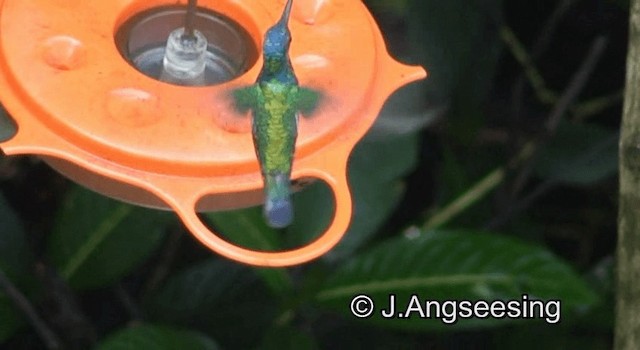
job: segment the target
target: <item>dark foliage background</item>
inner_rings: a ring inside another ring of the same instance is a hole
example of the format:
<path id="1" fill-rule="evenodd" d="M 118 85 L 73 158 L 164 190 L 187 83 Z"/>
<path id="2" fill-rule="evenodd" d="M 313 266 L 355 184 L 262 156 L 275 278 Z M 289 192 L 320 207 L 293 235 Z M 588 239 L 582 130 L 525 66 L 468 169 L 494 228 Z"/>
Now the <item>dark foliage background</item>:
<path id="1" fill-rule="evenodd" d="M 390 51 L 402 61 L 426 66 L 430 79 L 403 89 L 391 98 L 373 130 L 360 143 L 350 159 L 349 174 L 355 202 L 355 217 L 343 242 L 328 255 L 310 264 L 287 269 L 255 269 L 217 258 L 194 241 L 171 213 L 143 209 L 109 199 L 73 185 L 34 157 L 0 157 L 0 344 L 7 349 L 65 348 L 134 349 L 312 349 L 329 348 L 414 349 L 489 348 L 610 349 L 613 323 L 612 269 L 617 217 L 617 146 L 627 41 L 628 3 L 623 0 L 502 1 L 498 0 L 367 0 L 367 4 L 383 29 Z M 358 319 L 349 314 L 349 301 L 359 292 L 384 301 L 391 292 L 406 300 L 413 292 L 430 299 L 520 299 L 522 294 L 541 299 L 561 299 L 562 322 L 550 325 L 543 320 L 471 319 L 448 325 L 436 319 Z M 325 228 L 332 214 L 331 194 L 323 184 L 316 184 L 294 196 L 297 216 L 293 225 L 282 232 L 265 227 L 259 208 L 205 215 L 212 226 L 228 234 L 228 239 L 258 249 L 280 249 L 306 243 Z"/>

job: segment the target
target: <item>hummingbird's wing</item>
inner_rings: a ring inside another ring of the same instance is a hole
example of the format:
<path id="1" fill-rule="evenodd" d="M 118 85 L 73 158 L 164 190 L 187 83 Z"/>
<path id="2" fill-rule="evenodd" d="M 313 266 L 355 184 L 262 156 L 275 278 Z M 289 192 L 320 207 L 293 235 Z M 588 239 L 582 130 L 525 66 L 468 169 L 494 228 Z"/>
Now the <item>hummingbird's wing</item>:
<path id="1" fill-rule="evenodd" d="M 306 117 L 310 116 L 317 108 L 322 98 L 322 94 L 318 91 L 302 87 L 299 87 L 297 95 L 297 110 L 299 111 Z"/>
<path id="2" fill-rule="evenodd" d="M 231 93 L 234 103 L 235 108 L 239 113 L 244 114 L 249 110 L 254 108 L 258 102 L 258 93 L 256 85 L 252 85 L 245 87 L 234 89 Z"/>

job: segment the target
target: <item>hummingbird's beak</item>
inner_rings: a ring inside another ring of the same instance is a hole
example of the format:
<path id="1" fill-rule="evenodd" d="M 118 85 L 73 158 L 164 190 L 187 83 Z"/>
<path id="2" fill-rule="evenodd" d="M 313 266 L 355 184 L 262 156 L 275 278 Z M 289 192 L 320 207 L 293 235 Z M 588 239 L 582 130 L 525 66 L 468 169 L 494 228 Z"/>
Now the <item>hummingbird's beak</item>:
<path id="1" fill-rule="evenodd" d="M 281 18 L 279 22 L 279 24 L 284 26 L 287 27 L 289 19 L 292 6 L 293 0 L 288 0 L 284 10 Z"/>

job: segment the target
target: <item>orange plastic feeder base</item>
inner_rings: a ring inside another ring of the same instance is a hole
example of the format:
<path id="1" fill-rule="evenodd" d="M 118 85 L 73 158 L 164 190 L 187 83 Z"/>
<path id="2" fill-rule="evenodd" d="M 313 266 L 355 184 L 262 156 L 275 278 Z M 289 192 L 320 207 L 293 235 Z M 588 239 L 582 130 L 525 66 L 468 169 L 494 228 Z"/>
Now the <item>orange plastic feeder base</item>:
<path id="1" fill-rule="evenodd" d="M 70 0 L 0 0 L 0 100 L 19 126 L 17 134 L 0 144 L 5 154 L 36 154 L 71 179 L 103 194 L 141 205 L 174 210 L 196 238 L 212 250 L 228 258 L 248 264 L 264 266 L 285 266 L 303 263 L 322 255 L 337 244 L 347 229 L 351 218 L 352 204 L 346 173 L 347 159 L 353 148 L 371 126 L 388 96 L 400 86 L 427 76 L 423 68 L 401 65 L 388 55 L 380 32 L 361 0 L 295 0 L 290 26 L 292 34 L 291 59 L 301 85 L 322 91 L 325 97 L 314 118 L 300 118 L 292 179 L 315 178 L 325 181 L 334 193 L 336 213 L 325 233 L 307 245 L 290 251 L 272 252 L 255 251 L 231 244 L 209 230 L 196 215 L 196 211 L 212 211 L 245 207 L 262 203 L 262 181 L 251 138 L 249 117 L 235 115 L 228 93 L 232 88 L 254 84 L 262 63 L 260 52 L 263 35 L 280 17 L 285 0 L 201 0 L 199 21 L 225 20 L 214 31 L 231 33 L 212 40 L 231 55 L 227 77 L 213 85 L 194 87 L 171 85 L 155 79 L 131 65 L 133 50 L 175 28 L 139 31 L 133 21 L 147 13 L 161 17 L 176 9 L 174 0 L 123 0 L 114 2 Z M 247 38 L 245 46 L 234 45 L 238 40 L 224 41 L 229 34 Z M 153 26 L 155 17 L 147 17 L 143 24 Z M 154 14 L 155 9 L 163 9 L 162 15 Z"/>

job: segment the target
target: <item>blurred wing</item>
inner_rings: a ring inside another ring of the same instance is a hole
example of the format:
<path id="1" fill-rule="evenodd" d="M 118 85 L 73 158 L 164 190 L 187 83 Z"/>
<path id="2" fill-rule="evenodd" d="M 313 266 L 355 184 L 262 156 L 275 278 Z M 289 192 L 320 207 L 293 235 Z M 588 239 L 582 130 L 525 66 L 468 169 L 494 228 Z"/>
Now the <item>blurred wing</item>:
<path id="1" fill-rule="evenodd" d="M 254 108 L 257 103 L 257 87 L 254 85 L 236 89 L 232 91 L 232 97 L 234 101 L 234 106 L 237 112 L 244 114 L 249 110 Z"/>
<path id="2" fill-rule="evenodd" d="M 310 116 L 317 108 L 322 97 L 321 93 L 315 90 L 300 87 L 298 91 L 297 98 L 297 109 L 305 116 Z"/>

